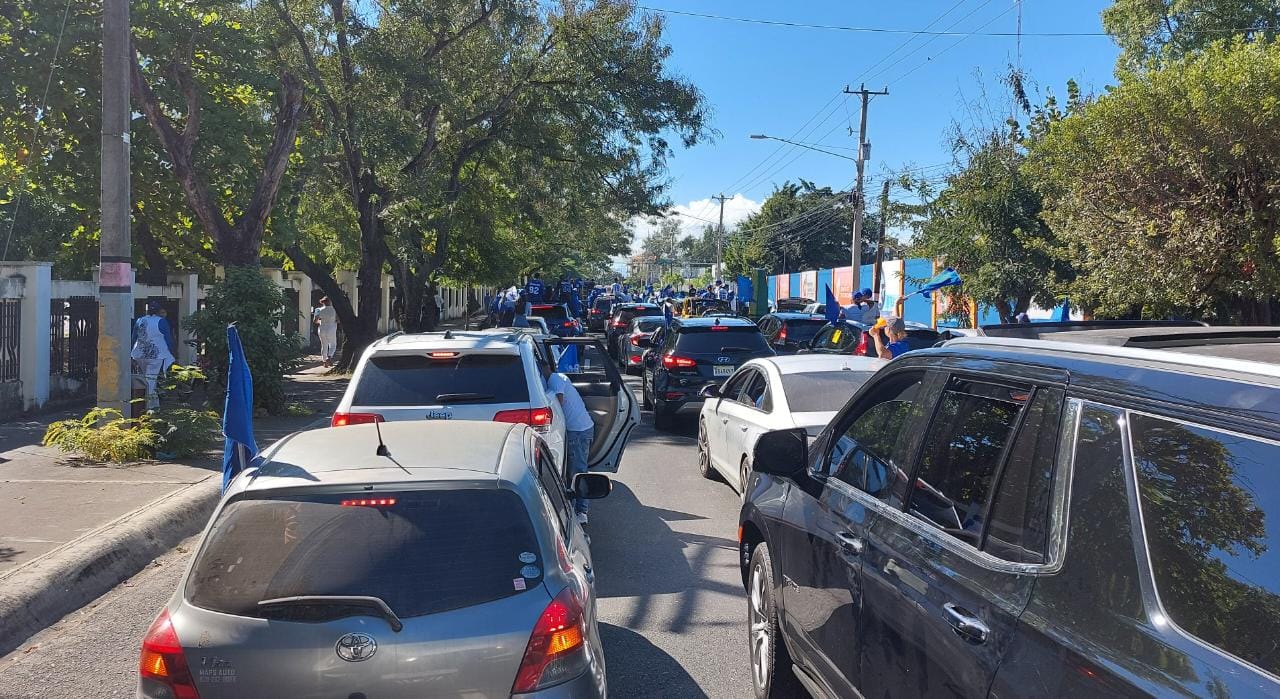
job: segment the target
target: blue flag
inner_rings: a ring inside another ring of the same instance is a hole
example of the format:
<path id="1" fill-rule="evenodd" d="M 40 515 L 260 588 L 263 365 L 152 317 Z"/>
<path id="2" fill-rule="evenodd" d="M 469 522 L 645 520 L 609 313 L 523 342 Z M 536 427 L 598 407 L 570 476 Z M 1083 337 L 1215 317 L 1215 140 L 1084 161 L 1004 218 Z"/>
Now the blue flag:
<path id="1" fill-rule="evenodd" d="M 737 287 L 738 291 L 737 296 L 742 303 L 753 303 L 755 298 L 752 280 L 745 276 L 737 275 Z"/>
<path id="2" fill-rule="evenodd" d="M 579 373 L 578 347 L 575 345 L 564 345 L 562 349 L 557 365 L 557 371 L 564 373 Z"/>
<path id="3" fill-rule="evenodd" d="M 1069 298 L 1066 298 L 1056 310 L 1052 319 L 1055 321 L 1070 321 L 1071 308 Z"/>
<path id="4" fill-rule="evenodd" d="M 670 327 L 673 317 L 672 313 L 671 304 L 664 304 L 663 310 L 664 318 L 664 326 Z"/>
<path id="5" fill-rule="evenodd" d="M 231 325 L 227 327 L 227 341 L 229 352 L 226 394 L 222 425 L 225 442 L 223 462 L 223 492 L 237 474 L 246 467 L 257 454 L 258 450 L 253 433 L 253 390 L 251 374 L 236 327 Z"/>
<path id="6" fill-rule="evenodd" d="M 962 281 L 960 275 L 952 268 L 948 267 L 937 274 L 918 290 L 913 293 L 920 293 L 926 298 L 930 298 L 931 292 L 945 287 L 962 285 Z"/>
<path id="7" fill-rule="evenodd" d="M 829 285 L 825 286 L 825 317 L 828 323 L 833 324 L 838 323 L 842 309 L 838 302 Z"/>

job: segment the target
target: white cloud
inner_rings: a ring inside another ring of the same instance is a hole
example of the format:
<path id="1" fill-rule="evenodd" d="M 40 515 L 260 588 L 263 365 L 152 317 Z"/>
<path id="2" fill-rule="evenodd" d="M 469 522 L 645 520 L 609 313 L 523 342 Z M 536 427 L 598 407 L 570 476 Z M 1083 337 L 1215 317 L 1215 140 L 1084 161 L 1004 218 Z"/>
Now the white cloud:
<path id="1" fill-rule="evenodd" d="M 715 225 L 718 221 L 720 203 L 716 199 L 707 198 L 677 205 L 668 210 L 668 217 L 679 219 L 683 235 L 700 234 L 705 225 Z M 735 225 L 760 210 L 761 204 L 738 193 L 724 203 L 724 223 L 727 231 L 732 231 Z M 641 249 L 643 241 L 660 225 L 662 219 L 637 216 L 629 222 L 635 234 L 632 249 L 633 254 Z"/>

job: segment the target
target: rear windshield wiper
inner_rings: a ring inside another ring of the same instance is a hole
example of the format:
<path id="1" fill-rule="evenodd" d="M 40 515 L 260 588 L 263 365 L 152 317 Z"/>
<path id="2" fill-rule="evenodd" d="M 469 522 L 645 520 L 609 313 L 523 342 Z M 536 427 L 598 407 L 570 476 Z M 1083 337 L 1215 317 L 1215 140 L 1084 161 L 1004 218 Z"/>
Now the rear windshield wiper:
<path id="1" fill-rule="evenodd" d="M 446 393 L 438 394 L 434 399 L 439 402 L 448 403 L 473 402 L 487 400 L 494 398 L 492 394 L 486 394 L 471 392 L 461 392 L 457 393 Z"/>
<path id="2" fill-rule="evenodd" d="M 302 595 L 258 601 L 257 606 L 261 611 L 268 608 L 333 607 L 354 607 L 373 611 L 388 622 L 393 632 L 401 632 L 403 623 L 382 599 L 374 596 L 309 595 L 308 595 Z"/>

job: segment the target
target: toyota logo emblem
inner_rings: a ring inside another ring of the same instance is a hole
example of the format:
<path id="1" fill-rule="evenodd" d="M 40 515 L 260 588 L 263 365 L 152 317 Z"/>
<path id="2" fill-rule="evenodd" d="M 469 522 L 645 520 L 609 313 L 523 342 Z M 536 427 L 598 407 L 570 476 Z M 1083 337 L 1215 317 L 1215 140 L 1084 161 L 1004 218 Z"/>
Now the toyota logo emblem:
<path id="1" fill-rule="evenodd" d="M 718 356 L 716 362 L 722 364 L 726 364 L 731 362 L 731 357 L 727 356 Z"/>
<path id="2" fill-rule="evenodd" d="M 370 635 L 362 633 L 348 633 L 339 638 L 336 644 L 335 651 L 340 658 L 349 662 L 360 662 L 368 659 L 376 653 L 377 643 Z"/>

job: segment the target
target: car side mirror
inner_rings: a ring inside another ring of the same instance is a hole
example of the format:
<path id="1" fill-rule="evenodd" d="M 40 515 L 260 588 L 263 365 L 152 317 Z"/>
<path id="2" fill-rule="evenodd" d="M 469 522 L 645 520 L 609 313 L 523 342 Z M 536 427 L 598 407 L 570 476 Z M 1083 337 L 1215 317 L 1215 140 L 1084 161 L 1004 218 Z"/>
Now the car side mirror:
<path id="1" fill-rule="evenodd" d="M 598 499 L 606 497 L 611 493 L 612 486 L 611 481 L 607 475 L 598 473 L 579 473 L 573 477 L 570 495 L 583 499 Z"/>
<path id="2" fill-rule="evenodd" d="M 753 452 L 752 468 L 760 473 L 787 478 L 794 478 L 806 470 L 808 462 L 808 432 L 802 428 L 766 432 L 757 439 Z"/>
<path id="3" fill-rule="evenodd" d="M 721 394 L 720 387 L 714 384 L 710 384 L 702 387 L 699 392 L 699 396 L 706 399 L 718 398 Z"/>

